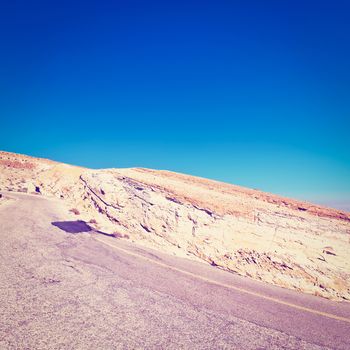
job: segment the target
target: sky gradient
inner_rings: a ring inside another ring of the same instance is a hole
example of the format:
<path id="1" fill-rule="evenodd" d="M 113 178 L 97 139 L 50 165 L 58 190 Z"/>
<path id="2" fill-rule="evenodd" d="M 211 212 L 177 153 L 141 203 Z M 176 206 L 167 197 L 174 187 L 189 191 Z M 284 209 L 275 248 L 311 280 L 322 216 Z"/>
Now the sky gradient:
<path id="1" fill-rule="evenodd" d="M 350 3 L 346 1 L 212 1 L 141 2 L 131 1 L 68 2 L 0 1 L 0 116 L 1 120 L 0 149 L 96 168 L 137 166 L 183 172 L 350 210 Z"/>

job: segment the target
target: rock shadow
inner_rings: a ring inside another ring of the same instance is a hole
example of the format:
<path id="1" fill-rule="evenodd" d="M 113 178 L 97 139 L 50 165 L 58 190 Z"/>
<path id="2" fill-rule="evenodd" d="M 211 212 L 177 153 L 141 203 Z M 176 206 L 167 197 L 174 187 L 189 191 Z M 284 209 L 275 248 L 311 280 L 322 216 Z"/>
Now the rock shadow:
<path id="1" fill-rule="evenodd" d="M 78 221 L 60 221 L 52 222 L 52 225 L 55 226 L 68 233 L 78 233 L 89 232 L 93 230 L 86 222 L 81 220 L 76 220 Z"/>
<path id="2" fill-rule="evenodd" d="M 75 234 L 88 232 L 100 234 L 110 237 L 116 237 L 112 234 L 110 234 L 100 231 L 98 231 L 89 226 L 85 221 L 81 220 L 77 220 L 75 221 L 60 221 L 52 222 L 51 224 L 56 227 L 68 233 L 70 233 Z"/>

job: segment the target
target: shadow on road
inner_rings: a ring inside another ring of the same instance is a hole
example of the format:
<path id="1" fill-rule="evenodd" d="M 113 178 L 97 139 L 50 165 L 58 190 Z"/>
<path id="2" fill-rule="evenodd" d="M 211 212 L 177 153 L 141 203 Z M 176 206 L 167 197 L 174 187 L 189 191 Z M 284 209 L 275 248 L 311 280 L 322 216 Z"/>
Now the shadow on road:
<path id="1" fill-rule="evenodd" d="M 57 227 L 66 232 L 71 233 L 77 233 L 88 232 L 92 231 L 92 229 L 86 222 L 81 220 L 76 220 L 78 221 L 62 221 L 52 222 L 52 225 Z"/>
<path id="2" fill-rule="evenodd" d="M 80 220 L 75 220 L 77 221 L 60 221 L 52 222 L 51 224 L 56 227 L 68 233 L 70 233 L 74 234 L 87 232 L 96 233 L 111 237 L 115 237 L 115 235 L 106 233 L 101 231 L 97 231 L 91 227 L 84 221 Z"/>

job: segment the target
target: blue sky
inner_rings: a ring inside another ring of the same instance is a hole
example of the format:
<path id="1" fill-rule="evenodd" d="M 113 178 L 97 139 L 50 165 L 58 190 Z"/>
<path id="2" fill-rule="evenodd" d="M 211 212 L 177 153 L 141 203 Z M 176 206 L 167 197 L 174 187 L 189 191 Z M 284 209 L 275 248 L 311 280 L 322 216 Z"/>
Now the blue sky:
<path id="1" fill-rule="evenodd" d="M 350 6 L 348 1 L 206 1 L 146 2 L 127 1 L 71 2 L 0 1 L 0 116 L 1 120 L 0 149 L 48 158 L 94 168 L 139 166 L 177 171 L 215 179 L 298 198 L 350 209 Z"/>

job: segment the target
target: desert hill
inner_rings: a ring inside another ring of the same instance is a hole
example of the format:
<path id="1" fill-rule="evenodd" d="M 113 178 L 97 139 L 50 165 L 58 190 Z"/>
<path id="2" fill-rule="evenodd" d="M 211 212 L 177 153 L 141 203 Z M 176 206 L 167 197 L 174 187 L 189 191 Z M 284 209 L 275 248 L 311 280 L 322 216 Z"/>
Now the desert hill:
<path id="1" fill-rule="evenodd" d="M 345 212 L 237 186 L 177 173 L 139 168 L 125 169 L 107 169 L 95 170 L 78 167 L 43 159 L 0 151 L 0 190 L 25 192 L 61 198 L 70 209 L 74 209 L 80 219 L 87 221 L 100 230 L 170 253 L 207 262 L 224 269 L 280 286 L 330 298 L 350 300 L 350 214 Z"/>

